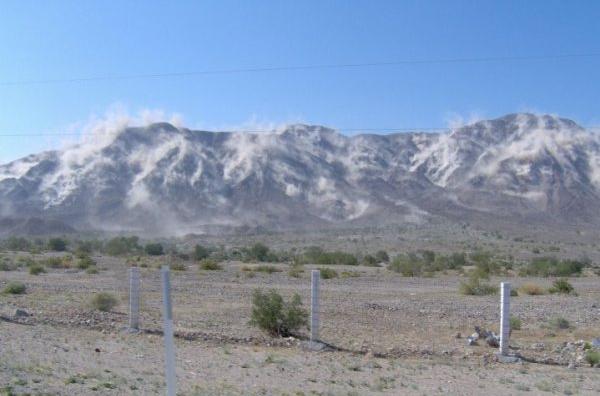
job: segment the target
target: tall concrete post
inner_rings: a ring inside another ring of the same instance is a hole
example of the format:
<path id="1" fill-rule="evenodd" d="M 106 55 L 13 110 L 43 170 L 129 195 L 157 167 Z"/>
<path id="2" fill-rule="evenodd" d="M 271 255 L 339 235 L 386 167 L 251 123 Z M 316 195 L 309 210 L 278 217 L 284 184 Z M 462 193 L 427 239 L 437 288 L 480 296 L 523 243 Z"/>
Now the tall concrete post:
<path id="1" fill-rule="evenodd" d="M 319 292 L 320 270 L 311 270 L 311 316 L 310 321 L 311 325 L 310 332 L 310 339 L 311 343 L 319 340 Z"/>
<path id="2" fill-rule="evenodd" d="M 169 266 L 163 266 L 161 270 L 163 297 L 164 338 L 165 346 L 165 364 L 166 390 L 166 396 L 176 396 L 176 383 L 175 360 L 175 350 L 173 336 L 172 304 L 171 300 Z"/>
<path id="3" fill-rule="evenodd" d="M 129 271 L 130 290 L 129 301 L 129 329 L 135 331 L 139 330 L 139 319 L 140 297 L 140 273 L 138 267 L 131 267 Z"/>
<path id="4" fill-rule="evenodd" d="M 501 282 L 501 299 L 500 304 L 501 308 L 500 319 L 500 355 L 507 355 L 509 347 L 510 321 L 510 300 L 511 284 L 506 282 Z"/>

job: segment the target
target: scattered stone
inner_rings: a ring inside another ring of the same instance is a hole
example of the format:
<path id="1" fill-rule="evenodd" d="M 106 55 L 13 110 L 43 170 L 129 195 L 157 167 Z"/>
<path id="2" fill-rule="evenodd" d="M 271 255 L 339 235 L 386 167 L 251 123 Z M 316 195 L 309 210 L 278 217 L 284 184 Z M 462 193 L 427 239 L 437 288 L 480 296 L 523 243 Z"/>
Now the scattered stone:
<path id="1" fill-rule="evenodd" d="M 28 312 L 22 309 L 16 308 L 13 315 L 15 318 L 24 317 L 29 317 L 30 315 Z"/>
<path id="2" fill-rule="evenodd" d="M 567 367 L 568 369 L 572 370 L 576 370 L 577 366 L 577 365 L 574 361 L 570 361 Z"/>
<path id="3" fill-rule="evenodd" d="M 482 329 L 478 326 L 475 326 L 475 332 L 471 337 L 471 338 L 475 338 L 476 336 L 476 340 L 480 338 L 485 340 L 488 345 L 492 347 L 499 347 L 499 340 L 500 342 L 499 336 L 498 336 L 493 332 L 486 330 Z"/>
<path id="4" fill-rule="evenodd" d="M 500 353 L 498 353 L 494 356 L 496 356 L 498 362 L 501 363 L 521 363 L 522 359 L 520 357 L 512 355 L 504 355 Z"/>
<path id="5" fill-rule="evenodd" d="M 479 334 L 477 333 L 473 333 L 472 335 L 467 337 L 467 345 L 471 346 L 479 344 L 477 342 L 479 338 Z"/>
<path id="6" fill-rule="evenodd" d="M 499 342 L 499 337 L 492 333 L 487 336 L 486 339 L 485 338 L 487 344 L 492 347 L 499 347 L 500 343 Z"/>
<path id="7" fill-rule="evenodd" d="M 461 339 L 462 337 L 461 333 L 460 332 L 456 334 L 455 338 L 457 339 Z"/>

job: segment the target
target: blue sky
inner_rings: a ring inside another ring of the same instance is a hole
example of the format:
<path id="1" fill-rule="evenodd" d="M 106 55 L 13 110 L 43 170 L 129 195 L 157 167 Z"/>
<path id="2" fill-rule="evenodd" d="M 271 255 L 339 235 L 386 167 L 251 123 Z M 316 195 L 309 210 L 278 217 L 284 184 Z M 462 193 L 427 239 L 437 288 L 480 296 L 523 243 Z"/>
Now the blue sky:
<path id="1" fill-rule="evenodd" d="M 0 136 L 0 163 L 37 151 L 63 145 L 65 137 L 27 137 L 23 134 L 78 131 L 80 125 L 117 107 L 134 114 L 146 108 L 181 114 L 189 127 L 218 128 L 241 125 L 303 121 L 343 128 L 439 127 L 456 118 L 493 117 L 516 111 L 550 112 L 569 117 L 585 125 L 600 125 L 600 56 L 546 60 L 398 65 L 358 68 L 202 75 L 149 79 L 133 79 L 37 84 L 11 84 L 17 81 L 78 78 L 92 76 L 149 74 L 205 70 L 324 64 L 381 62 L 418 59 L 501 57 L 591 53 L 600 53 L 600 2 L 594 1 L 358 1 L 46 1 L 4 0 L 0 17 L 0 134 L 17 134 L 21 136 Z"/>

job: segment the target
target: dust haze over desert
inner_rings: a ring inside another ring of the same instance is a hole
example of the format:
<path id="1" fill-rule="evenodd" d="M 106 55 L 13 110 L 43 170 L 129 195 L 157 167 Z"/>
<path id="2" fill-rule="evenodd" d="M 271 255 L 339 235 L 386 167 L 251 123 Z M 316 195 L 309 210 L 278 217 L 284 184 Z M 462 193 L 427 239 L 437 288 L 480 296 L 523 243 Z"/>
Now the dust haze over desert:
<path id="1" fill-rule="evenodd" d="M 190 233 L 200 234 L 217 227 L 233 231 L 241 227 L 261 227 L 274 230 L 374 226 L 442 220 L 452 222 L 512 221 L 517 224 L 562 224 L 597 230 L 600 180 L 600 148 L 598 135 L 571 120 L 552 115 L 516 113 L 436 133 L 419 131 L 384 134 L 356 134 L 348 136 L 325 126 L 298 124 L 282 126 L 270 132 L 217 132 L 192 130 L 166 122 L 157 122 L 142 126 L 129 126 L 126 121 L 101 124 L 80 143 L 60 150 L 37 153 L 0 166 L 0 212 L 5 216 L 3 233 L 15 232 L 27 220 L 23 214 L 44 221 L 59 221 L 65 229 L 88 231 L 123 231 L 155 236 L 180 236 Z"/>

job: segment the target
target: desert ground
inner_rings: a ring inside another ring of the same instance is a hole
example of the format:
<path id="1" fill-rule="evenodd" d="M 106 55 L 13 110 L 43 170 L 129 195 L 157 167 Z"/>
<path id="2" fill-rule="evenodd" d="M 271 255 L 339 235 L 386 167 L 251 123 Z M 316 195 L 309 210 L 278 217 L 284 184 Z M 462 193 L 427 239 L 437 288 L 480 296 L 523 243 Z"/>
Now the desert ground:
<path id="1" fill-rule="evenodd" d="M 250 324 L 252 291 L 274 289 L 286 297 L 298 293 L 306 309 L 310 300 L 310 270 L 318 267 L 304 264 L 298 277 L 289 276 L 289 263 L 270 264 L 275 272 L 255 271 L 258 263 L 222 262 L 222 270 L 201 270 L 194 260 L 179 260 L 180 270 L 171 272 L 173 310 L 176 338 L 178 393 L 185 395 L 349 395 L 380 394 L 596 394 L 600 392 L 600 371 L 586 362 L 584 356 L 591 340 L 600 336 L 600 278 L 587 268 L 583 276 L 569 278 L 577 294 L 528 295 L 523 292 L 511 299 L 511 314 L 520 319 L 522 328 L 512 331 L 510 342 L 511 353 L 522 357 L 518 363 L 500 363 L 494 355 L 498 351 L 482 342 L 470 347 L 465 340 L 477 326 L 497 332 L 500 318 L 499 295 L 465 296 L 457 292 L 465 276 L 449 270 L 429 277 L 406 277 L 381 267 L 331 265 L 340 276 L 321 280 L 320 338 L 331 347 L 315 352 L 304 347 L 308 329 L 301 329 L 295 337 L 273 338 Z M 49 269 L 38 275 L 29 274 L 26 268 L 0 272 L 0 288 L 16 280 L 27 286 L 25 294 L 0 294 L 0 390 L 8 395 L 36 394 L 164 394 L 164 381 L 160 266 L 173 260 L 167 256 L 142 258 L 136 263 L 141 273 L 141 332 L 128 333 L 128 271 L 131 259 L 94 254 L 98 273 L 93 274 L 74 268 Z M 553 278 L 524 278 L 510 272 L 490 278 L 490 285 L 509 280 L 515 289 L 532 282 L 545 289 L 552 284 Z M 119 304 L 109 312 L 100 312 L 90 307 L 90 299 L 98 292 L 109 292 L 118 297 Z M 65 253 L 3 252 L 4 256 L 14 260 L 25 257 L 36 260 Z M 557 318 L 567 319 L 569 327 L 562 329 L 552 325 Z M 15 315 L 17 308 L 25 311 L 28 315 Z"/>

